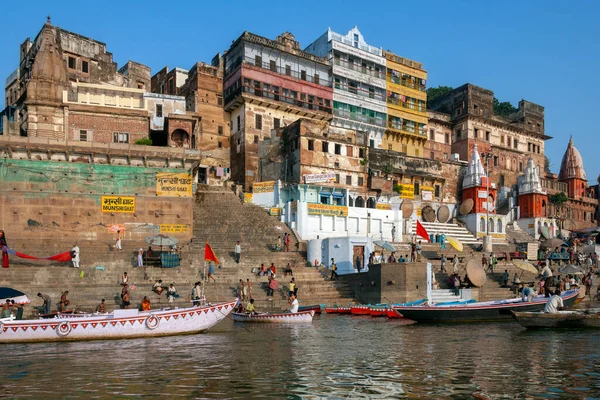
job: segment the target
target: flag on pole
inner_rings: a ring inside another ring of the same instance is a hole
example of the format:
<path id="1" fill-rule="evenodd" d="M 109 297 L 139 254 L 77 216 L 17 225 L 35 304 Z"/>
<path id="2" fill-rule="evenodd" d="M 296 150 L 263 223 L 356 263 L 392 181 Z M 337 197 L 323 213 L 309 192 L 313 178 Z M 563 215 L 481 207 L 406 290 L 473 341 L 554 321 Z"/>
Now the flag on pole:
<path id="1" fill-rule="evenodd" d="M 206 242 L 205 251 L 205 261 L 213 261 L 217 264 L 221 264 L 220 263 L 217 257 L 212 248 L 209 244 L 207 240 Z"/>
<path id="2" fill-rule="evenodd" d="M 430 240 L 429 236 L 426 230 L 420 222 L 420 221 L 417 220 L 416 229 L 416 233 L 419 237 L 423 238 L 429 242 Z"/>

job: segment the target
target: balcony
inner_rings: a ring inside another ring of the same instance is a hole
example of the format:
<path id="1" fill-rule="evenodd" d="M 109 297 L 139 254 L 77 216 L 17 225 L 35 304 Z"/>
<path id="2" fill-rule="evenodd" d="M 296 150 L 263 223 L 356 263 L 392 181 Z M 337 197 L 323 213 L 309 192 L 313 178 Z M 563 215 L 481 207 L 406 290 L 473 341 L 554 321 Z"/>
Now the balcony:
<path id="1" fill-rule="evenodd" d="M 385 102 L 385 98 L 384 94 L 374 92 L 360 87 L 356 87 L 350 86 L 340 83 L 334 83 L 334 89 L 344 91 L 356 95 L 360 97 L 371 99 L 378 101 Z"/>
<path id="2" fill-rule="evenodd" d="M 256 67 L 268 71 L 300 80 L 327 87 L 331 87 L 332 83 L 330 79 L 326 79 L 317 74 L 311 76 L 302 71 L 294 71 L 290 68 L 283 68 L 275 64 L 264 62 L 257 63 L 255 59 L 247 57 L 239 59 L 228 68 L 225 75 L 227 76 L 237 68 L 242 63 L 247 65 Z"/>
<path id="3" fill-rule="evenodd" d="M 401 135 L 407 135 L 427 140 L 428 139 L 426 129 L 422 128 L 417 129 L 401 123 L 395 123 L 388 120 L 387 128 L 393 131 L 393 133 L 397 133 Z"/>
<path id="4" fill-rule="evenodd" d="M 336 109 L 334 109 L 333 114 L 338 117 L 352 120 L 364 123 L 381 127 L 386 127 L 385 119 L 381 118 L 372 117 L 359 113 Z"/>
<path id="5" fill-rule="evenodd" d="M 344 68 L 374 77 L 380 79 L 385 79 L 385 75 L 383 71 L 378 71 L 367 68 L 357 64 L 351 63 L 345 60 L 338 58 L 334 58 L 334 65 L 340 66 Z"/>
<path id="6" fill-rule="evenodd" d="M 415 81 L 414 82 L 409 80 L 403 79 L 400 78 L 391 74 L 387 74 L 387 80 L 390 82 L 406 87 L 410 89 L 418 90 L 422 92 L 426 92 L 426 85 L 421 84 Z"/>
<path id="7" fill-rule="evenodd" d="M 387 99 L 387 103 L 395 105 L 409 110 L 421 112 L 425 113 L 426 111 L 426 104 L 419 104 L 418 102 L 414 103 L 404 102 L 397 98 L 389 97 Z"/>

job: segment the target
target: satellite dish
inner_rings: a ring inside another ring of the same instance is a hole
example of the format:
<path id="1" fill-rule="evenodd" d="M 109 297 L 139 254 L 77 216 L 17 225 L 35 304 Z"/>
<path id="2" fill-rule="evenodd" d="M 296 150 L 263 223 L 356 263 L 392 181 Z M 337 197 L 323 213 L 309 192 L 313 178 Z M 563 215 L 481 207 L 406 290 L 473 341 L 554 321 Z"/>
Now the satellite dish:
<path id="1" fill-rule="evenodd" d="M 436 217 L 436 213 L 434 209 L 430 206 L 428 205 L 422 208 L 422 217 L 424 221 L 429 222 L 435 222 Z"/>
<path id="2" fill-rule="evenodd" d="M 414 209 L 413 206 L 413 202 L 409 199 L 405 199 L 407 200 L 404 200 L 400 208 L 401 209 L 403 218 L 409 218 L 412 214 Z"/>
<path id="3" fill-rule="evenodd" d="M 469 198 L 462 202 L 461 207 L 460 205 L 459 211 L 461 215 L 466 215 L 470 213 L 473 208 L 474 202 L 471 198 Z"/>
<path id="4" fill-rule="evenodd" d="M 448 206 L 444 205 L 439 208 L 438 209 L 437 214 L 437 218 L 440 223 L 445 223 L 449 220 L 450 216 L 450 212 Z"/>
<path id="5" fill-rule="evenodd" d="M 482 287 L 485 283 L 487 279 L 486 273 L 482 266 L 481 266 L 480 262 L 474 259 L 470 259 L 467 263 L 466 270 L 469 279 L 474 286 L 478 287 Z"/>

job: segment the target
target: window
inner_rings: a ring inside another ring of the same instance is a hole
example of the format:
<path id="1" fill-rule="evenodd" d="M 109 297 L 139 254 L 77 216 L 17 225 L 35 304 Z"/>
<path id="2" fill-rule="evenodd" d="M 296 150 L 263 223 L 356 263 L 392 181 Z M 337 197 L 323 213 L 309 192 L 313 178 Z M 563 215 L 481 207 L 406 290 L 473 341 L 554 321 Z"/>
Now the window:
<path id="1" fill-rule="evenodd" d="M 532 147 L 532 144 L 530 143 L 528 143 L 528 151 L 531 151 Z"/>
<path id="2" fill-rule="evenodd" d="M 317 73 L 314 74 L 313 83 L 319 84 L 320 82 L 319 74 Z"/>
<path id="3" fill-rule="evenodd" d="M 89 73 L 89 65 L 88 61 L 82 61 L 82 72 L 85 73 Z"/>
<path id="4" fill-rule="evenodd" d="M 143 82 L 139 82 L 138 80 L 137 84 L 137 88 L 140 89 L 145 89 L 145 84 Z"/>
<path id="5" fill-rule="evenodd" d="M 277 65 L 275 60 L 270 60 L 270 70 L 274 72 L 277 72 Z"/>
<path id="6" fill-rule="evenodd" d="M 403 153 L 407 153 L 407 146 L 408 145 L 404 144 L 402 146 L 402 151 Z"/>
<path id="7" fill-rule="evenodd" d="M 113 132 L 113 142 L 116 143 L 129 143 L 129 133 L 119 133 L 115 132 L 114 134 Z"/>
<path id="8" fill-rule="evenodd" d="M 255 117 L 255 129 L 260 130 L 262 130 L 262 115 L 260 114 L 256 114 Z"/>
<path id="9" fill-rule="evenodd" d="M 218 134 L 221 135 L 223 134 L 223 126 L 219 125 L 218 128 Z"/>
<path id="10" fill-rule="evenodd" d="M 300 76 L 301 80 L 307 81 L 306 80 L 306 71 L 302 70 Z"/>
<path id="11" fill-rule="evenodd" d="M 372 148 L 375 148 L 375 143 L 373 139 L 370 139 L 370 146 L 368 147 Z"/>
<path id="12" fill-rule="evenodd" d="M 511 145 L 511 137 L 507 137 L 507 146 L 510 147 Z"/>
<path id="13" fill-rule="evenodd" d="M 388 149 L 389 151 L 393 150 L 393 148 L 392 144 L 388 144 Z"/>
<path id="14" fill-rule="evenodd" d="M 274 117 L 273 122 L 274 129 L 276 129 L 280 128 L 281 124 L 281 120 L 279 118 L 275 118 Z"/>
<path id="15" fill-rule="evenodd" d="M 161 104 L 156 104 L 156 115 L 158 118 L 162 118 L 163 116 L 163 105 Z"/>
<path id="16" fill-rule="evenodd" d="M 335 174 L 335 183 L 338 183 L 339 185 L 340 181 L 340 174 Z"/>
<path id="17" fill-rule="evenodd" d="M 175 90 L 174 86 L 174 82 L 173 78 L 170 78 L 169 81 L 169 94 L 173 94 Z"/>
<path id="18" fill-rule="evenodd" d="M 68 56 L 68 68 L 71 69 L 76 69 L 76 58 Z"/>
<path id="19" fill-rule="evenodd" d="M 308 150 L 310 151 L 314 151 L 314 140 L 310 139 L 308 141 Z"/>
<path id="20" fill-rule="evenodd" d="M 335 154 L 340 155 L 341 155 L 341 145 L 339 144 L 335 144 L 334 150 Z"/>
<path id="21" fill-rule="evenodd" d="M 346 178 L 346 185 L 352 185 L 352 177 L 351 175 L 347 175 Z"/>
<path id="22" fill-rule="evenodd" d="M 347 146 L 346 147 L 346 156 L 351 157 L 353 157 L 353 147 L 349 145 Z"/>
<path id="23" fill-rule="evenodd" d="M 523 163 L 521 162 L 519 162 L 519 172 L 523 172 Z"/>
<path id="24" fill-rule="evenodd" d="M 86 130 L 79 130 L 79 141 L 89 141 L 90 138 L 91 140 L 91 136 L 90 134 L 88 138 L 88 131 Z"/>
<path id="25" fill-rule="evenodd" d="M 443 158 L 444 160 L 448 160 L 448 153 L 444 153 Z"/>
<path id="26" fill-rule="evenodd" d="M 320 198 L 321 203 L 324 204 L 329 204 L 329 202 L 330 196 L 326 195 L 321 195 Z"/>
<path id="27" fill-rule="evenodd" d="M 255 58 L 255 66 L 261 67 L 262 69 L 262 57 L 260 55 L 256 55 Z"/>
<path id="28" fill-rule="evenodd" d="M 430 159 L 432 160 L 436 159 L 435 158 L 434 152 L 430 152 Z"/>
<path id="29" fill-rule="evenodd" d="M 479 131 L 479 129 L 475 128 L 474 131 L 474 138 L 477 139 L 478 139 Z"/>
<path id="30" fill-rule="evenodd" d="M 217 103 L 219 106 L 223 106 L 223 97 L 221 96 L 217 96 Z"/>
<path id="31" fill-rule="evenodd" d="M 358 186 L 363 186 L 364 182 L 364 178 L 362 177 L 358 177 Z"/>
<path id="32" fill-rule="evenodd" d="M 327 153 L 328 151 L 328 142 L 324 141 L 322 143 L 322 151 Z"/>
<path id="33" fill-rule="evenodd" d="M 348 90 L 350 93 L 357 94 L 357 83 L 352 81 L 348 81 Z"/>
<path id="34" fill-rule="evenodd" d="M 457 129 L 456 134 L 456 138 L 459 139 L 461 138 L 461 129 Z"/>
<path id="35" fill-rule="evenodd" d="M 449 139 L 449 135 L 447 132 L 445 135 L 445 143 L 448 144 L 450 143 Z"/>
<path id="36" fill-rule="evenodd" d="M 516 137 L 513 141 L 513 146 L 515 149 L 518 148 L 518 140 Z"/>
<path id="37" fill-rule="evenodd" d="M 441 195 L 441 186 L 439 185 L 435 185 L 434 188 L 434 194 L 435 198 L 439 198 Z"/>
<path id="38" fill-rule="evenodd" d="M 420 182 L 414 182 L 414 194 L 418 196 L 419 194 L 420 196 Z"/>
<path id="39" fill-rule="evenodd" d="M 359 158 L 365 158 L 365 152 L 364 148 L 359 148 Z"/>
<path id="40" fill-rule="evenodd" d="M 498 156 L 494 156 L 493 159 L 493 164 L 496 168 L 498 165 Z"/>
<path id="41" fill-rule="evenodd" d="M 504 135 L 501 135 L 501 144 L 504 144 L 505 143 L 505 139 Z"/>
<path id="42" fill-rule="evenodd" d="M 291 76 L 291 67 L 290 65 L 286 65 L 285 68 L 285 75 L 290 76 Z"/>
<path id="43" fill-rule="evenodd" d="M 435 139 L 435 133 L 434 129 L 430 129 L 430 139 L 433 140 Z"/>
<path id="44" fill-rule="evenodd" d="M 222 142 L 218 141 L 217 144 L 218 142 L 218 148 L 222 148 L 223 147 Z"/>
<path id="45" fill-rule="evenodd" d="M 375 92 L 374 88 L 370 87 L 369 90 L 369 98 L 374 99 L 375 97 Z"/>
<path id="46" fill-rule="evenodd" d="M 491 132 L 487 131 L 485 133 L 485 140 L 489 142 L 490 140 L 490 133 Z"/>
<path id="47" fill-rule="evenodd" d="M 237 129 L 238 131 L 241 130 L 241 116 L 237 116 Z"/>

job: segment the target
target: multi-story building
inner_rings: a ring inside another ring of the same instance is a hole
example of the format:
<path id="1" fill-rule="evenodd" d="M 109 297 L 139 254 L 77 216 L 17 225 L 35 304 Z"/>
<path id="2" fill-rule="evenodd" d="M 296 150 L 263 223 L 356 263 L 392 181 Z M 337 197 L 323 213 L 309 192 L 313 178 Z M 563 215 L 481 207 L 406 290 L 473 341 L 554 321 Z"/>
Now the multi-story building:
<path id="1" fill-rule="evenodd" d="M 169 70 L 168 66 L 166 66 L 155 74 L 151 79 L 151 91 L 155 93 L 171 95 L 181 95 L 181 88 L 185 83 L 188 77 L 188 70 L 180 68 L 176 68 Z"/>
<path id="2" fill-rule="evenodd" d="M 427 73 L 423 68 L 422 64 L 396 55 L 390 52 L 383 51 L 386 62 L 386 78 L 387 124 L 382 148 L 405 153 L 410 156 L 427 157 L 424 153 L 424 148 L 428 138 L 426 127 L 428 122 L 426 85 Z"/>
<path id="3" fill-rule="evenodd" d="M 306 118 L 326 121 L 331 119 L 332 88 L 327 59 L 303 51 L 291 33 L 287 32 L 271 40 L 245 31 L 232 45 L 224 56 L 225 75 L 223 84 L 225 111 L 230 113 L 231 141 L 231 159 L 232 179 L 248 189 L 256 179 L 258 168 L 258 151 L 259 141 L 270 136 L 271 130 L 290 124 L 299 118 Z"/>
<path id="4" fill-rule="evenodd" d="M 432 111 L 428 111 L 428 124 L 427 129 L 428 139 L 426 142 L 425 140 L 423 157 L 435 160 L 447 161 L 451 159 L 452 145 L 451 141 L 452 135 L 452 126 L 450 114 Z"/>
<path id="5" fill-rule="evenodd" d="M 385 78 L 386 64 L 382 49 L 367 44 L 358 28 L 354 27 L 345 36 L 329 30 L 307 47 L 305 51 L 327 59 L 332 68 L 333 80 L 333 115 L 332 125 L 368 133 L 369 147 L 376 148 L 381 147 L 386 126 L 387 107 L 386 102 L 386 82 Z"/>
<path id="6" fill-rule="evenodd" d="M 499 185 L 499 198 L 503 198 L 503 187 L 510 192 L 517 183 L 518 176 L 522 174 L 530 156 L 536 165 L 544 166 L 544 141 L 551 138 L 544 133 L 544 107 L 524 100 L 520 101 L 516 112 L 506 117 L 493 114 L 494 95 L 492 91 L 470 84 L 466 84 L 445 95 L 428 102 L 428 106 L 430 110 L 449 114 L 452 127 L 451 150 L 453 157 L 462 160 L 470 160 L 476 143 L 478 147 L 478 151 L 484 155 L 482 162 L 489 167 L 491 180 Z"/>

